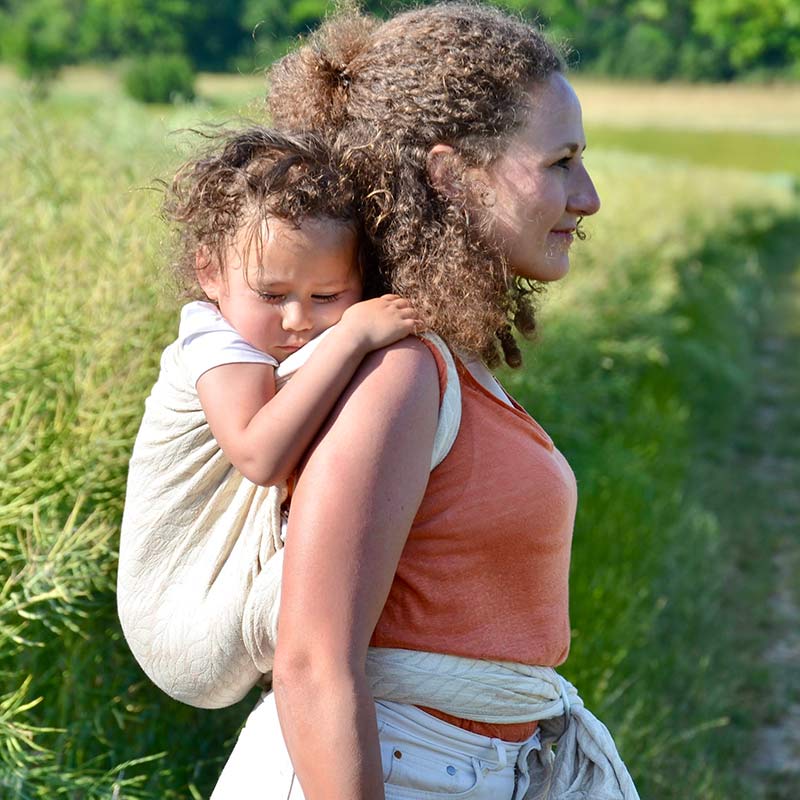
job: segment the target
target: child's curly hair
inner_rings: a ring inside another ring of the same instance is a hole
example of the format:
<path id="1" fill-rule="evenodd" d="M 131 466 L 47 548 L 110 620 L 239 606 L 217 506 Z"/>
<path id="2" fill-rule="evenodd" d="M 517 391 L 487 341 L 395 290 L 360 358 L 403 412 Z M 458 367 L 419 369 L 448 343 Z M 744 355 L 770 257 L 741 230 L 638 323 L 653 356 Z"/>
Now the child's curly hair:
<path id="1" fill-rule="evenodd" d="M 177 239 L 172 267 L 179 286 L 187 297 L 200 300 L 205 296 L 198 280 L 198 270 L 206 268 L 225 270 L 227 250 L 243 231 L 249 232 L 244 241 L 257 241 L 259 233 L 271 217 L 297 224 L 310 217 L 325 217 L 348 224 L 357 235 L 358 229 L 352 186 L 337 167 L 330 149 L 320 137 L 309 132 L 290 135 L 258 125 L 241 130 L 202 134 L 211 139 L 211 149 L 181 167 L 166 190 L 162 211 L 164 218 L 174 227 Z"/>
<path id="2" fill-rule="evenodd" d="M 480 355 L 492 366 L 502 358 L 513 367 L 521 363 L 521 354 L 512 334 L 512 327 L 529 336 L 535 328 L 532 299 L 539 286 L 511 276 L 502 255 L 486 228 L 471 220 L 465 197 L 446 197 L 432 186 L 427 167 L 428 152 L 437 142 L 453 146 L 462 167 L 488 166 L 502 151 L 510 135 L 523 124 L 529 89 L 564 68 L 563 58 L 535 27 L 491 7 L 467 3 L 446 3 L 410 10 L 382 23 L 349 8 L 328 19 L 303 47 L 280 60 L 271 70 L 268 103 L 273 123 L 286 130 L 315 130 L 336 144 L 356 189 L 365 231 L 371 241 L 388 285 L 413 303 L 427 324 L 454 345 Z"/>

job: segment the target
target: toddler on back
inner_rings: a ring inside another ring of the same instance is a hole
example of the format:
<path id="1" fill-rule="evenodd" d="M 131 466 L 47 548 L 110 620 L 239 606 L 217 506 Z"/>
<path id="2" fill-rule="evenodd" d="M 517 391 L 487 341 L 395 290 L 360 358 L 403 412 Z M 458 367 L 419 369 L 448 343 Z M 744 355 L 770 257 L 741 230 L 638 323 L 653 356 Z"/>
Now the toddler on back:
<path id="1" fill-rule="evenodd" d="M 198 241 L 195 268 L 197 282 L 210 302 L 193 302 L 183 308 L 179 343 L 190 364 L 199 399 L 215 438 L 234 467 L 255 484 L 268 485 L 286 481 L 366 353 L 390 344 L 414 332 L 417 321 L 409 302 L 391 294 L 363 302 L 360 249 L 351 198 L 335 175 L 313 174 L 309 153 L 292 152 L 288 141 L 273 132 L 251 130 L 228 141 L 216 165 L 203 160 L 194 189 L 207 201 L 212 169 L 234 184 L 223 195 L 223 203 L 230 203 L 233 223 L 227 237 L 214 248 Z M 274 369 L 284 360 L 337 322 L 337 327 L 316 350 L 309 363 L 280 395 L 275 393 Z M 241 153 L 243 139 L 251 141 L 261 135 L 262 147 L 254 147 L 248 163 L 232 165 L 230 155 Z M 238 184 L 246 196 L 234 200 L 231 189 Z M 176 207 L 176 217 L 190 201 L 189 197 Z"/>
<path id="2" fill-rule="evenodd" d="M 287 496 L 284 485 L 366 354 L 412 334 L 419 323 L 409 302 L 392 294 L 362 301 L 363 259 L 351 190 L 334 166 L 328 149 L 312 135 L 284 135 L 262 127 L 229 134 L 213 154 L 186 164 L 175 177 L 164 210 L 179 230 L 178 272 L 197 299 L 183 307 L 177 339 L 162 354 L 160 375 L 148 399 L 130 464 L 120 550 L 118 604 L 123 630 L 136 658 L 154 682 L 175 698 L 209 707 L 225 705 L 240 698 L 270 666 L 278 605 L 275 571 L 280 569 L 281 512 Z"/>

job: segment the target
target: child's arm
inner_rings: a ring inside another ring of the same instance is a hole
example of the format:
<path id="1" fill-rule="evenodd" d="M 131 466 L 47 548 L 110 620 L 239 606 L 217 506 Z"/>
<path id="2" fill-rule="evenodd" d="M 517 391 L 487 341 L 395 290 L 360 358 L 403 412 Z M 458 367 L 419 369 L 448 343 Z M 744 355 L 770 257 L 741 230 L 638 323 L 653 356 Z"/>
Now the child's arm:
<path id="1" fill-rule="evenodd" d="M 307 362 L 279 393 L 275 392 L 274 369 L 268 365 L 248 363 L 222 365 L 206 372 L 198 380 L 197 391 L 212 433 L 230 461 L 245 477 L 256 484 L 267 485 L 283 482 L 292 472 L 367 353 L 393 343 L 414 332 L 420 321 L 408 301 L 393 295 L 385 296 L 355 304 L 346 310 L 339 323 L 318 346 Z"/>

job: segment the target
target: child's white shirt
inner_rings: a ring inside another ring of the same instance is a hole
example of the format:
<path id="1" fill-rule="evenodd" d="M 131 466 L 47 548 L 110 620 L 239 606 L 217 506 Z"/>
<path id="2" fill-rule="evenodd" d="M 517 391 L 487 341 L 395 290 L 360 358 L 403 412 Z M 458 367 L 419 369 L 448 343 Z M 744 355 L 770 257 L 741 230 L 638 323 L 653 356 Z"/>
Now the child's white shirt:
<path id="1" fill-rule="evenodd" d="M 222 365 L 236 363 L 262 363 L 277 368 L 278 364 L 276 359 L 258 349 L 242 338 L 238 331 L 224 318 L 217 307 L 212 303 L 200 301 L 187 303 L 181 310 L 178 338 L 171 346 L 178 350 L 179 360 L 185 369 L 190 385 L 195 386 L 200 376 L 209 370 Z"/>

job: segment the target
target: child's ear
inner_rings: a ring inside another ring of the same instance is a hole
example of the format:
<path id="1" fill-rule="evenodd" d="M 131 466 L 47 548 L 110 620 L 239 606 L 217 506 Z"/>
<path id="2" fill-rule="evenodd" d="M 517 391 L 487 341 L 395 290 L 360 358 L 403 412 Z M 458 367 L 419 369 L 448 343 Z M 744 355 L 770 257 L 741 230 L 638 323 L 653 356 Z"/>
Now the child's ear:
<path id="1" fill-rule="evenodd" d="M 219 267 L 215 264 L 207 247 L 203 246 L 196 251 L 195 258 L 195 271 L 198 282 L 206 295 L 212 302 L 218 302 L 221 289 L 222 276 Z"/>

